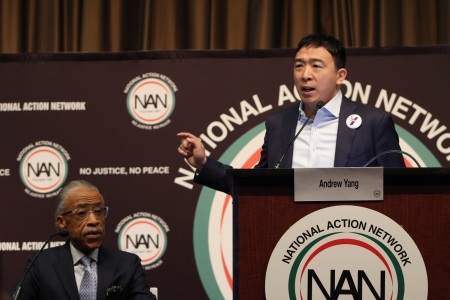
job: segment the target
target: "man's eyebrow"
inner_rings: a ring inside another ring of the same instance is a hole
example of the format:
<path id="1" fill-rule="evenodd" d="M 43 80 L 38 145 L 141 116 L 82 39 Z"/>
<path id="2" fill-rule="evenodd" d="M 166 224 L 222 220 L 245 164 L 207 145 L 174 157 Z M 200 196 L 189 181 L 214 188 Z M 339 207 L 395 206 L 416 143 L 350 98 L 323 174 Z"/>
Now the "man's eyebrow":
<path id="1" fill-rule="evenodd" d="M 321 59 L 317 58 L 313 58 L 306 60 L 302 58 L 295 58 L 295 62 L 307 62 L 305 61 L 314 62 L 318 62 L 323 63 L 325 62 Z"/>

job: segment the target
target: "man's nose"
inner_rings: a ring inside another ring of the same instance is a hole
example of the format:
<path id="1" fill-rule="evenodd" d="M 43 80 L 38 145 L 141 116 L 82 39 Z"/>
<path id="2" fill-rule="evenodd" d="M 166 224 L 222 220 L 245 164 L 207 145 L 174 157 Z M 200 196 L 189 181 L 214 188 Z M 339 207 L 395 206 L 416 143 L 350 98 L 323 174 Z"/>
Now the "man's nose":
<path id="1" fill-rule="evenodd" d="M 301 75 L 302 80 L 306 81 L 310 79 L 311 77 L 311 68 L 307 66 L 305 66 L 303 70 L 302 77 Z"/>
<path id="2" fill-rule="evenodd" d="M 98 223 L 99 221 L 99 219 L 93 211 L 89 211 L 87 215 L 87 221 L 90 223 Z"/>

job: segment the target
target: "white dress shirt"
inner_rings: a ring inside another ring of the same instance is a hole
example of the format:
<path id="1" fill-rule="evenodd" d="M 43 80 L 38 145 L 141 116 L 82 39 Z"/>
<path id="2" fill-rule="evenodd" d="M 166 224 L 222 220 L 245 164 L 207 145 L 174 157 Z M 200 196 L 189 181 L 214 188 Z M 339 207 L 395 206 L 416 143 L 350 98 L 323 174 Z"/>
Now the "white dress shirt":
<path id="1" fill-rule="evenodd" d="M 310 167 L 314 168 L 323 167 L 334 167 L 334 163 L 337 135 L 339 114 L 342 100 L 342 92 L 340 91 L 324 106 L 318 110 L 314 120 L 309 120 L 307 124 L 299 135 L 294 143 L 292 168 L 301 168 Z M 296 134 L 306 121 L 307 117 L 302 109 L 302 104 L 300 104 L 300 112 L 299 119 L 297 123 Z"/>

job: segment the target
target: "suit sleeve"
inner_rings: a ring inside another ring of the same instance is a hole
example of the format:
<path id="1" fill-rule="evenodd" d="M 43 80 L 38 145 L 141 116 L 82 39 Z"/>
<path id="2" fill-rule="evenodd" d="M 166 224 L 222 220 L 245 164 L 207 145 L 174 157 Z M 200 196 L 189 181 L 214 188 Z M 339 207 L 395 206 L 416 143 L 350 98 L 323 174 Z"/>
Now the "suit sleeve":
<path id="1" fill-rule="evenodd" d="M 156 297 L 149 291 L 149 287 L 146 280 L 146 275 L 139 258 L 136 256 L 134 256 L 133 264 L 134 268 L 134 272 L 132 272 L 132 277 L 130 287 L 130 300 L 156 300 Z"/>
<path id="2" fill-rule="evenodd" d="M 231 190 L 227 180 L 226 173 L 227 169 L 232 169 L 232 166 L 222 163 L 216 160 L 209 157 L 206 163 L 201 172 L 195 174 L 194 182 L 231 195 Z M 254 168 L 268 168 L 268 129 L 264 138 L 264 142 L 262 147 L 260 160 Z M 269 123 L 266 120 L 266 129 Z"/>
<path id="3" fill-rule="evenodd" d="M 232 193 L 229 187 L 226 176 L 226 170 L 233 168 L 230 166 L 222 163 L 218 161 L 211 158 L 208 158 L 206 163 L 201 172 L 197 173 L 194 178 L 194 182 L 228 194 Z"/>
<path id="4" fill-rule="evenodd" d="M 28 273 L 25 277 L 21 287 L 20 295 L 19 299 L 30 300 L 34 299 L 38 299 L 38 292 L 39 286 L 37 280 L 36 282 L 36 278 L 38 278 L 36 269 L 35 265 L 29 269 Z M 12 290 L 10 291 L 11 299 L 13 299 L 13 297 L 17 291 L 18 286 Z M 27 261 L 27 265 L 29 265 L 30 264 L 33 257 L 29 257 Z M 25 274 L 26 270 L 24 273 Z"/>
<path id="5" fill-rule="evenodd" d="M 23 300 L 40 299 L 68 299 L 68 293 L 74 295 L 78 295 L 78 292 L 73 271 L 73 267 L 72 262 L 68 259 L 61 263 L 59 256 L 64 248 L 62 247 L 56 247 L 42 251 L 40 256 L 29 269 L 22 286 L 22 290 L 19 299 Z M 65 270 L 64 275 L 65 281 L 56 271 L 57 266 L 62 266 Z M 35 253 L 28 258 L 28 264 L 33 260 Z"/>
<path id="6" fill-rule="evenodd" d="M 393 151 L 401 150 L 399 143 L 399 138 L 397 133 L 395 129 L 395 125 L 390 115 L 384 113 L 379 124 L 379 128 L 377 128 L 375 137 L 376 153 L 379 154 L 388 151 L 395 150 Z M 386 167 L 406 167 L 403 157 L 402 153 L 392 153 L 380 156 L 376 161 L 375 165 Z"/>

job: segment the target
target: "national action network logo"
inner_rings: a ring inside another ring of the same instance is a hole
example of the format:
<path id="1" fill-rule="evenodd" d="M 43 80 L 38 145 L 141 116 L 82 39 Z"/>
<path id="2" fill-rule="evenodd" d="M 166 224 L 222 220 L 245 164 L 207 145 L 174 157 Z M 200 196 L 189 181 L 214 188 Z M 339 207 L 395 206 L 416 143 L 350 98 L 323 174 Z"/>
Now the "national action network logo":
<path id="1" fill-rule="evenodd" d="M 67 178 L 68 170 L 68 162 L 70 159 L 68 152 L 60 145 L 54 142 L 42 140 L 28 145 L 20 152 L 17 159 L 20 163 L 19 171 L 21 179 L 25 186 L 25 192 L 32 197 L 41 198 L 48 198 L 56 196 Z"/>
<path id="2" fill-rule="evenodd" d="M 150 130 L 157 129 L 167 126 L 171 122 L 169 118 L 175 107 L 175 94 L 177 88 L 174 82 L 166 76 L 158 73 L 146 73 L 131 80 L 127 85 L 124 91 L 127 95 L 127 108 L 129 113 L 133 119 L 132 124 L 138 128 Z"/>
<path id="3" fill-rule="evenodd" d="M 428 286 L 426 268 L 422 257 L 415 243 L 402 227 L 391 219 L 377 211 L 357 206 L 342 205 L 325 208 L 312 213 L 301 219 L 289 228 L 280 239 L 273 251 L 267 267 L 265 287 L 267 299 L 338 299 L 349 296 L 353 299 L 427 299 Z"/>
<path id="4" fill-rule="evenodd" d="M 167 234 L 170 230 L 166 222 L 157 215 L 146 212 L 137 212 L 122 219 L 117 226 L 115 232 L 118 233 L 118 247 L 120 250 L 133 253 L 139 256 L 142 264 L 146 270 L 157 268 L 163 263 L 162 258 L 166 250 L 168 242 Z"/>

